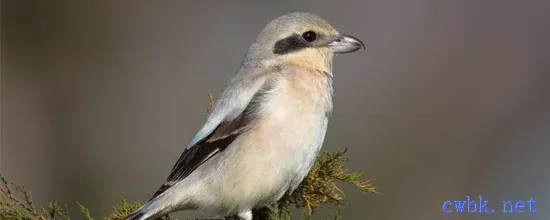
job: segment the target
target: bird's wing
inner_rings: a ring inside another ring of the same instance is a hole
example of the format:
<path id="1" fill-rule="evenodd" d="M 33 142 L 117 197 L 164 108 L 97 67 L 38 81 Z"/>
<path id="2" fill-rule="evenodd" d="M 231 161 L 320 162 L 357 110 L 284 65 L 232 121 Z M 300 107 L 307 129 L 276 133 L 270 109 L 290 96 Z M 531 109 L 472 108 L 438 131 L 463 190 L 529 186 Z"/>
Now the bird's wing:
<path id="1" fill-rule="evenodd" d="M 166 181 L 157 191 L 152 198 L 154 198 L 173 185 L 186 177 L 199 166 L 216 154 L 222 151 L 236 138 L 244 131 L 246 131 L 250 123 L 255 117 L 255 111 L 263 97 L 271 88 L 269 80 L 270 74 L 254 75 L 250 74 L 246 75 L 236 75 L 217 100 L 213 109 L 202 128 L 198 132 L 188 146 L 184 151 L 172 169 Z"/>
<path id="2" fill-rule="evenodd" d="M 254 74 L 238 74 L 233 78 L 215 103 L 214 107 L 211 112 L 202 128 L 198 131 L 187 147 L 188 149 L 194 147 L 197 143 L 205 138 L 212 133 L 222 121 L 231 121 L 238 117 L 245 109 L 253 97 L 262 87 L 270 76 L 269 74 Z"/>

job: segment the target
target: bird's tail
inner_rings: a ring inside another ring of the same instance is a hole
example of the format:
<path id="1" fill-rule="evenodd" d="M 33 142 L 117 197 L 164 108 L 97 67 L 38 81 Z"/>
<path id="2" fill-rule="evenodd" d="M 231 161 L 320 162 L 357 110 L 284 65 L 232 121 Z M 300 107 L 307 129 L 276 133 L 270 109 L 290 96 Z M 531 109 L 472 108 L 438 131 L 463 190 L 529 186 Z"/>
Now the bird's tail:
<path id="1" fill-rule="evenodd" d="M 162 216 L 167 214 L 166 212 L 168 207 L 167 206 L 163 204 L 162 200 L 158 200 L 162 197 L 158 197 L 149 201 L 145 204 L 123 219 L 124 220 L 160 220 Z"/>
<path id="2" fill-rule="evenodd" d="M 125 218 L 122 220 L 160 220 L 171 212 L 177 210 L 195 209 L 195 207 L 188 192 L 188 188 L 185 190 L 171 190 L 171 187 L 166 187 L 164 184 L 147 203 L 143 205 Z M 169 219 L 168 217 L 163 219 Z"/>

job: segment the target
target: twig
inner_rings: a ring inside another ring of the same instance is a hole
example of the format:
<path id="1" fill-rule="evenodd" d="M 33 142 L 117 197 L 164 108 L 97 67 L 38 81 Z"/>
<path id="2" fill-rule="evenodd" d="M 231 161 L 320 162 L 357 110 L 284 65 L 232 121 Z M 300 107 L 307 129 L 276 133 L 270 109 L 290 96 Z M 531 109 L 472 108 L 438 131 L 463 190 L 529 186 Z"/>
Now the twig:
<path id="1" fill-rule="evenodd" d="M 26 206 L 25 204 L 21 202 L 10 193 L 12 192 L 4 189 L 0 189 L 0 193 L 1 193 L 7 198 L 12 201 L 14 205 L 24 208 L 24 209 L 32 214 L 37 217 L 38 220 L 47 220 L 43 216 L 38 214 L 35 210 L 30 207 Z"/>

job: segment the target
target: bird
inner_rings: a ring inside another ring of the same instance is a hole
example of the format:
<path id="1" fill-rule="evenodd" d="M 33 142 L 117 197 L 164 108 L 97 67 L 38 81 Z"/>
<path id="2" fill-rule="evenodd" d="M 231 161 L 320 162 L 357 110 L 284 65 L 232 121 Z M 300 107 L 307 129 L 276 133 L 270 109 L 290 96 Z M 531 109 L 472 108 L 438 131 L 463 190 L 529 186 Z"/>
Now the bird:
<path id="1" fill-rule="evenodd" d="M 241 64 L 217 99 L 205 122 L 189 143 L 171 170 L 168 177 L 148 202 L 126 217 L 125 220 L 140 220 L 157 219 L 176 211 L 189 210 L 209 210 L 221 216 L 237 216 L 242 220 L 253 220 L 252 210 L 282 198 L 286 194 L 291 194 L 309 173 L 324 142 L 328 121 L 333 108 L 333 79 L 332 64 L 334 55 L 354 52 L 365 47 L 364 43 L 356 37 L 340 33 L 326 21 L 317 15 L 309 12 L 293 12 L 276 18 L 265 26 L 249 49 Z"/>

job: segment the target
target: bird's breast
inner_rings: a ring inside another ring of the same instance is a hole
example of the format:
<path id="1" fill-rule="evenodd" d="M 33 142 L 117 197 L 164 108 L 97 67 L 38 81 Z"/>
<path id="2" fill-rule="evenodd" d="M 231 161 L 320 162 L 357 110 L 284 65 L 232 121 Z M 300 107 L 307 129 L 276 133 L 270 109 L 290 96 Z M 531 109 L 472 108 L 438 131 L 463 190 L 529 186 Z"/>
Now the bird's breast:
<path id="1" fill-rule="evenodd" d="M 316 114 L 318 113 L 325 114 L 332 111 L 332 80 L 331 75 L 323 71 L 309 70 L 300 70 L 288 71 L 282 71 L 280 78 L 276 80 L 275 84 L 262 108 L 264 114 L 268 114 L 279 115 L 289 117 L 298 116 L 302 114 Z"/>
<path id="2" fill-rule="evenodd" d="M 246 198 L 256 198 L 261 201 L 280 198 L 286 191 L 295 187 L 309 171 L 323 142 L 327 125 L 327 113 L 332 108 L 331 97 L 331 88 L 324 79 L 314 79 L 304 76 L 306 80 L 313 80 L 306 85 L 304 81 L 294 79 L 282 78 L 277 81 L 262 102 L 258 111 L 254 126 L 233 143 L 235 153 L 232 158 L 236 161 L 229 171 L 224 186 L 231 190 L 231 194 Z"/>
<path id="3" fill-rule="evenodd" d="M 288 148 L 303 148 L 309 146 L 324 134 L 326 127 L 325 123 L 327 115 L 332 109 L 332 85 L 331 78 L 324 73 L 311 71 L 294 71 L 289 73 L 283 73 L 276 82 L 260 109 L 260 127 L 273 138 L 278 139 L 278 143 L 285 143 Z"/>
<path id="4" fill-rule="evenodd" d="M 260 107 L 258 117 L 258 124 L 249 132 L 251 142 L 242 146 L 248 147 L 242 152 L 251 151 L 250 155 L 256 155 L 256 166 L 265 174 L 260 176 L 262 182 L 277 184 L 277 183 L 286 184 L 301 180 L 308 172 L 323 142 L 327 125 L 327 114 L 332 108 L 332 90 L 330 79 L 320 73 L 298 73 L 292 76 L 282 76 L 275 84 Z M 274 176 L 267 176 L 269 172 Z"/>

